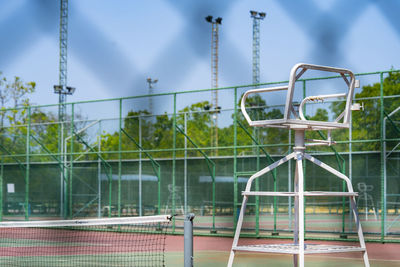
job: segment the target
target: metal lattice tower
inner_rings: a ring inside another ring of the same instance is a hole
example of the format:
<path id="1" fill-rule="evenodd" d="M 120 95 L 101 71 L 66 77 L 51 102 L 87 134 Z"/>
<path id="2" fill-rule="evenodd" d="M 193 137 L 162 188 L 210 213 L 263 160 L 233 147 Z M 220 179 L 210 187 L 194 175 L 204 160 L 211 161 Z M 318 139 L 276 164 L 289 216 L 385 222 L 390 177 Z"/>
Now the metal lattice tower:
<path id="1" fill-rule="evenodd" d="M 66 119 L 66 96 L 74 94 L 75 88 L 67 86 L 67 52 L 68 30 L 68 0 L 60 0 L 60 30 L 59 43 L 60 47 L 59 70 L 59 84 L 54 86 L 54 93 L 59 95 L 59 112 L 58 116 L 59 124 L 59 132 L 58 149 L 61 156 L 59 161 L 63 162 L 66 156 L 64 149 L 64 138 L 66 130 L 64 123 Z M 67 175 L 65 171 L 64 166 L 61 166 L 62 170 L 61 177 L 62 192 L 60 202 L 61 200 L 61 215 L 65 218 L 72 214 L 68 214 L 69 207 L 68 206 L 68 185 L 66 179 Z"/>
<path id="2" fill-rule="evenodd" d="M 67 51 L 68 29 L 68 0 L 61 0 L 60 11 L 60 38 L 59 42 L 60 48 L 59 76 L 59 84 L 63 90 L 59 92 L 59 120 L 64 122 L 66 111 L 66 105 L 65 107 L 66 99 L 66 95 L 62 91 L 66 88 L 67 84 Z"/>
<path id="3" fill-rule="evenodd" d="M 250 11 L 251 18 L 253 18 L 253 51 L 252 49 L 253 57 L 253 81 L 252 79 L 253 84 L 259 84 L 260 82 L 260 21 L 264 19 L 266 15 L 264 12 Z"/>
<path id="4" fill-rule="evenodd" d="M 158 79 L 154 79 L 154 80 L 149 77 L 148 79 L 147 77 L 148 89 L 148 94 L 151 95 L 154 93 L 153 89 L 155 88 L 152 86 L 158 82 Z M 149 102 L 148 100 L 149 108 L 148 106 L 150 114 L 154 115 L 153 114 L 154 110 L 153 109 L 153 97 L 149 97 Z"/>
<path id="5" fill-rule="evenodd" d="M 211 45 L 211 88 L 218 88 L 218 63 L 219 33 L 219 26 L 223 22 L 221 17 L 216 18 L 213 22 L 213 16 L 208 16 L 205 18 L 207 22 L 211 23 L 212 28 Z M 211 93 L 211 100 L 212 98 L 211 104 L 214 110 L 213 119 L 213 127 L 211 127 L 212 131 L 211 136 L 211 146 L 218 147 L 218 113 L 220 112 L 220 108 L 218 104 L 218 91 L 214 89 Z"/>

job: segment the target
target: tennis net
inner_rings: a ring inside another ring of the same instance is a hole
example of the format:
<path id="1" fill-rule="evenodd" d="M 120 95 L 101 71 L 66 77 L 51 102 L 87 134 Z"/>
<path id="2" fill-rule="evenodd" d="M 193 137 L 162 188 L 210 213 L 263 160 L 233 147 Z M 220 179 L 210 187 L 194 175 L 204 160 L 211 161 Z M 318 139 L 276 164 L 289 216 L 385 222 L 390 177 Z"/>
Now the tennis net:
<path id="1" fill-rule="evenodd" d="M 155 216 L 133 217 L 94 219 L 72 220 L 0 222 L 0 266 L 58 267 L 99 266 L 165 266 L 165 240 L 171 216 L 167 215 Z"/>

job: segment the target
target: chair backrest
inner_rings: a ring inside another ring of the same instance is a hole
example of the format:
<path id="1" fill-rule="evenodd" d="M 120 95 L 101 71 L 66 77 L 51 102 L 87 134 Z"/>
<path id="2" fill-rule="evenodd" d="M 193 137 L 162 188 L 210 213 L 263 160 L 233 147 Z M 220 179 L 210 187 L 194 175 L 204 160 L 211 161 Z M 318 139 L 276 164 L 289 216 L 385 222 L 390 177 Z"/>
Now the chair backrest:
<path id="1" fill-rule="evenodd" d="M 290 73 L 289 84 L 286 86 L 273 87 L 248 90 L 244 94 L 241 101 L 241 110 L 245 118 L 250 126 L 261 127 L 284 128 L 293 129 L 298 128 L 310 130 L 315 130 L 349 128 L 350 115 L 354 92 L 354 88 L 359 86 L 359 82 L 355 78 L 354 74 L 350 70 L 339 68 L 315 65 L 299 63 L 292 68 Z M 295 110 L 293 99 L 296 81 L 308 70 L 315 70 L 333 73 L 338 73 L 343 79 L 347 87 L 346 92 L 326 95 L 309 96 L 303 99 L 300 104 L 298 114 Z M 252 94 L 256 94 L 266 92 L 281 91 L 283 90 L 287 90 L 286 99 L 284 110 L 283 118 L 279 119 L 258 120 L 252 121 L 246 110 L 245 103 L 248 96 Z M 305 103 L 310 101 L 323 100 L 329 98 L 338 98 L 342 97 L 346 98 L 345 106 L 341 114 L 333 121 L 319 121 L 306 119 L 303 113 L 303 108 Z"/>

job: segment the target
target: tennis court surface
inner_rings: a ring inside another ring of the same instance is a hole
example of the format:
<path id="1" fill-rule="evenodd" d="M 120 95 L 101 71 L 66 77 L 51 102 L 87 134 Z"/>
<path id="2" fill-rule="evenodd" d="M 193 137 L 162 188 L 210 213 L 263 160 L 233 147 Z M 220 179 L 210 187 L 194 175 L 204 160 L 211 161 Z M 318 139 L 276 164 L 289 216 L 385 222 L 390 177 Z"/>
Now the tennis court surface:
<path id="1" fill-rule="evenodd" d="M 131 217 L 95 219 L 40 221 L 0 222 L 0 266 L 54 267 L 105 266 L 184 266 L 184 237 L 180 235 L 172 235 L 170 230 L 171 226 L 171 217 L 167 215 L 159 216 Z M 194 236 L 194 266 L 202 267 L 226 266 L 233 239 L 225 237 Z M 367 248 L 370 260 L 371 266 L 391 267 L 400 266 L 400 244 L 394 243 L 368 243 Z M 234 266 L 293 266 L 292 257 L 288 255 L 265 254 L 255 253 L 237 253 Z M 359 253 L 334 254 L 306 256 L 306 266 L 364 266 Z M 289 244 L 292 240 L 274 239 L 240 238 L 245 244 L 276 243 Z M 307 241 L 308 244 L 317 244 L 323 242 L 313 241 Z M 351 245 L 351 242 L 334 243 L 330 244 L 338 244 Z"/>
<path id="2" fill-rule="evenodd" d="M 0 266 L 52 267 L 107 266 L 165 266 L 165 240 L 171 216 L 166 215 L 156 216 L 100 219 L 70 220 L 38 221 L 0 222 Z"/>
<path id="3" fill-rule="evenodd" d="M 209 267 L 226 266 L 228 261 L 230 251 L 233 239 L 231 238 L 194 236 L 194 267 Z M 376 267 L 396 267 L 400 266 L 400 244 L 394 243 L 367 243 L 367 248 L 370 260 L 370 265 Z M 260 266 L 282 267 L 293 266 L 292 256 L 286 255 L 251 253 L 237 253 L 235 259 L 234 266 L 242 267 L 246 266 Z M 359 253 L 338 253 L 333 255 L 329 254 L 308 255 L 305 259 L 306 266 L 315 267 L 352 266 L 353 267 L 364 266 L 362 259 Z M 168 236 L 166 242 L 166 266 L 183 266 L 183 236 Z M 252 244 L 269 243 L 273 244 L 280 243 L 289 243 L 293 241 L 289 240 L 263 239 L 249 238 L 241 238 L 242 241 L 248 244 Z M 353 243 L 343 242 L 342 243 L 325 241 L 321 242 L 315 241 L 308 241 L 305 243 L 318 244 L 340 244 L 349 245 Z"/>

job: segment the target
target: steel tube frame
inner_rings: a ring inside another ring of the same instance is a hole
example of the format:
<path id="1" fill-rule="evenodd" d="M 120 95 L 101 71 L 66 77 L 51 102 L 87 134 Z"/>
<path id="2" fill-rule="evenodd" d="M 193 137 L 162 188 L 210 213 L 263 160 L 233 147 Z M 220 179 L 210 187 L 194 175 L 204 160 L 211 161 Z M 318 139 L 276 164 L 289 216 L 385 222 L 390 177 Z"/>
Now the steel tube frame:
<path id="1" fill-rule="evenodd" d="M 306 148 L 305 139 L 305 130 L 318 130 L 324 129 L 329 130 L 333 129 L 348 128 L 349 124 L 354 89 L 357 82 L 353 73 L 348 70 L 300 63 L 294 66 L 291 71 L 289 85 L 287 86 L 249 90 L 245 92 L 241 101 L 241 109 L 244 116 L 250 126 L 256 126 L 293 129 L 295 133 L 295 141 L 292 153 L 252 175 L 247 182 L 245 191 L 242 192 L 243 197 L 243 201 L 235 233 L 231 251 L 228 263 L 228 267 L 232 266 L 236 251 L 245 251 L 293 254 L 293 265 L 296 267 L 304 267 L 304 255 L 312 253 L 321 253 L 322 250 L 316 246 L 305 247 L 305 201 L 304 196 L 348 196 L 350 199 L 350 205 L 353 213 L 360 245 L 359 247 L 333 247 L 331 249 L 323 249 L 325 253 L 340 252 L 347 252 L 360 251 L 363 255 L 364 266 L 369 267 L 369 262 L 361 225 L 358 215 L 355 199 L 356 193 L 354 193 L 350 179 L 345 175 L 313 157 L 305 153 Z M 293 245 L 286 246 L 272 245 L 238 246 L 239 239 L 247 203 L 249 195 L 256 196 L 294 196 L 295 200 L 295 224 L 293 241 Z M 305 97 L 305 90 L 303 82 L 303 100 L 300 105 L 299 116 L 296 112 L 293 106 L 294 84 L 308 69 L 339 73 L 348 87 L 348 92 L 344 94 L 326 95 Z M 284 119 L 252 121 L 246 110 L 245 103 L 248 95 L 263 92 L 279 91 L 282 90 L 287 90 Z M 294 192 L 277 192 L 275 187 L 273 192 L 259 192 L 256 185 L 256 192 L 251 192 L 251 186 L 256 179 L 266 174 L 292 158 L 296 160 L 296 165 L 294 183 Z M 343 191 L 347 188 L 348 192 L 305 192 L 304 187 L 304 171 L 303 160 L 305 159 L 324 169 L 344 181 L 343 186 Z M 316 99 L 334 98 L 346 96 L 346 104 L 342 113 L 332 122 L 324 122 L 307 120 L 303 114 L 304 104 L 308 101 Z M 325 143 L 317 140 L 316 142 L 320 145 Z M 297 119 L 291 119 L 292 114 Z M 344 216 L 342 223 L 344 228 Z M 350 81 L 346 78 L 350 76 Z M 296 72 L 300 69 L 299 73 Z"/>
<path id="2" fill-rule="evenodd" d="M 354 193 L 354 191 L 350 179 L 345 175 L 310 155 L 305 153 L 304 136 L 304 130 L 295 130 L 295 143 L 294 152 L 293 152 L 280 160 L 268 166 L 250 177 L 247 183 L 245 191 L 243 193 L 243 201 L 233 242 L 228 264 L 228 267 L 232 266 L 236 250 L 237 250 L 240 234 L 249 194 L 250 195 L 255 195 L 263 192 L 254 192 L 251 194 L 251 186 L 256 179 L 266 174 L 281 165 L 292 159 L 296 159 L 295 184 L 294 194 L 295 200 L 295 218 L 294 241 L 294 245 L 298 248 L 298 252 L 294 254 L 293 261 L 295 267 L 297 266 L 304 267 L 305 244 L 304 241 L 305 237 L 304 216 L 304 198 L 305 194 L 304 185 L 303 159 L 306 159 L 312 163 L 315 164 L 341 179 L 345 181 L 349 193 Z M 354 195 L 349 195 L 350 199 L 351 208 L 357 228 L 357 232 L 361 249 L 363 249 L 363 259 L 365 267 L 370 267 L 361 225 L 359 218 Z M 319 194 L 329 196 L 331 192 L 319 192 Z"/>

